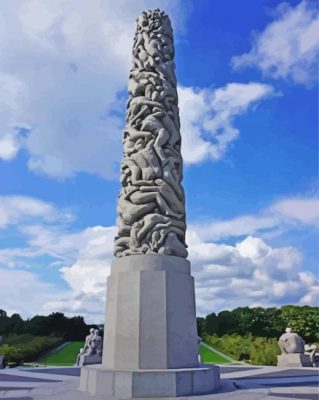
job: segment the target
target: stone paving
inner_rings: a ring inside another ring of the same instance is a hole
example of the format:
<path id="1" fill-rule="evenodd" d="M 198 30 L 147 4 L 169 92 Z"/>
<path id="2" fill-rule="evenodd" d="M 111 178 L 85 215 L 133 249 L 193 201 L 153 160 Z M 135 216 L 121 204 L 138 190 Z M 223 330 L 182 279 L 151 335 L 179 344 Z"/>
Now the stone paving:
<path id="1" fill-rule="evenodd" d="M 216 394 L 191 397 L 181 397 L 177 399 L 194 400 L 262 400 L 285 400 L 290 399 L 319 400 L 318 383 L 318 368 L 297 368 L 257 367 L 245 365 L 232 365 L 228 366 L 221 366 L 222 387 L 220 392 Z M 76 367 L 48 368 L 20 369 L 6 369 L 0 371 L 0 399 L 13 400 L 90 400 L 94 398 L 78 391 L 80 369 Z M 117 400 L 111 397 L 95 397 L 94 400 Z"/>

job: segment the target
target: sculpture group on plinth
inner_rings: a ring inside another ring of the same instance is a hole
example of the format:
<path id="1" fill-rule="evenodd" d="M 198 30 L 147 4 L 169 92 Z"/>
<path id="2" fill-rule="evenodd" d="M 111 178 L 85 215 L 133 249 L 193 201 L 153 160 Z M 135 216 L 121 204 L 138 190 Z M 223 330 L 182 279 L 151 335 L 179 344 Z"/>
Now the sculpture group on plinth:
<path id="1" fill-rule="evenodd" d="M 279 338 L 278 344 L 282 354 L 277 356 L 277 367 L 311 367 L 316 366 L 317 362 L 316 354 L 317 352 L 317 347 L 314 345 L 306 345 L 303 339 L 289 327 L 287 327 L 284 334 Z"/>
<path id="2" fill-rule="evenodd" d="M 185 197 L 182 185 L 183 167 L 181 152 L 181 136 L 175 73 L 173 36 L 169 17 L 158 9 L 143 12 L 138 18 L 133 47 L 133 64 L 129 79 L 129 98 L 126 114 L 126 125 L 123 135 L 124 152 L 121 167 L 121 186 L 117 207 L 117 217 L 118 234 L 115 239 L 114 253 L 116 258 L 112 263 L 110 275 L 107 280 L 106 316 L 102 365 L 84 366 L 81 370 L 80 389 L 93 395 L 111 395 L 120 398 L 143 397 L 171 397 L 209 393 L 217 390 L 220 383 L 219 368 L 214 366 L 200 366 L 198 360 L 198 342 L 195 303 L 194 280 L 191 275 L 185 240 Z"/>
<path id="3" fill-rule="evenodd" d="M 85 343 L 84 347 L 80 349 L 80 351 L 77 357 L 76 364 L 78 366 L 88 365 L 93 364 L 100 364 L 102 361 L 102 338 L 99 333 L 99 329 L 90 328 L 90 335 L 86 336 Z"/>

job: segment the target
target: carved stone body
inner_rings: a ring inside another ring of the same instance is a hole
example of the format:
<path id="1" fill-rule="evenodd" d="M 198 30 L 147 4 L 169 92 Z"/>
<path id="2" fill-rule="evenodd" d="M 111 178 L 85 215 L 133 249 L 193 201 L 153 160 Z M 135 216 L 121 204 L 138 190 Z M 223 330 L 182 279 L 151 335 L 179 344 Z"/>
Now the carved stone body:
<path id="1" fill-rule="evenodd" d="M 180 152 L 181 142 L 175 74 L 173 37 L 169 17 L 160 10 L 144 11 L 138 19 L 133 49 L 133 64 L 129 79 L 129 98 L 126 115 L 126 125 L 123 136 L 124 152 L 121 169 L 121 188 L 118 201 L 118 235 L 115 239 L 115 255 L 118 257 L 137 254 L 156 253 L 176 256 L 187 258 L 185 239 L 185 207 L 184 192 L 181 184 L 182 178 L 182 158 Z"/>
<path id="2" fill-rule="evenodd" d="M 300 353 L 304 353 L 304 347 L 305 343 L 301 337 L 297 334 L 292 332 L 290 328 L 287 328 L 285 333 L 279 338 L 279 342 L 278 343 L 282 354 Z"/>
<path id="3" fill-rule="evenodd" d="M 81 366 L 91 364 L 100 364 L 102 361 L 102 338 L 99 334 L 99 329 L 90 328 L 90 334 L 86 337 L 85 344 L 84 348 L 80 349 L 80 351 L 77 357 L 76 365 Z"/>
<path id="4" fill-rule="evenodd" d="M 282 354 L 277 356 L 277 367 L 310 367 L 313 365 L 310 356 L 304 353 L 305 343 L 303 339 L 296 333 L 292 332 L 291 328 L 286 328 L 286 332 L 279 338 L 278 344 Z"/>

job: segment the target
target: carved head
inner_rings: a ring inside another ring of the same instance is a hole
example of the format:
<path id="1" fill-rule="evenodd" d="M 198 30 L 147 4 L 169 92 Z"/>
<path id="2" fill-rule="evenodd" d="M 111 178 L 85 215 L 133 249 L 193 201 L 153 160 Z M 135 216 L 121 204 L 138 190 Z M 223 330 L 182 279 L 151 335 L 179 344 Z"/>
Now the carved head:
<path id="1" fill-rule="evenodd" d="M 91 333 L 89 334 L 93 334 L 94 332 L 94 328 L 91 328 L 89 332 Z"/>
<path id="2" fill-rule="evenodd" d="M 162 11 L 158 9 L 154 9 L 156 10 L 152 10 L 144 11 L 137 19 L 137 30 L 141 32 L 146 31 L 156 31 L 158 32 L 163 31 L 167 31 L 171 30 L 168 16 Z"/>
<path id="3" fill-rule="evenodd" d="M 292 331 L 293 330 L 289 327 L 288 326 L 285 330 L 286 333 L 291 333 Z"/>

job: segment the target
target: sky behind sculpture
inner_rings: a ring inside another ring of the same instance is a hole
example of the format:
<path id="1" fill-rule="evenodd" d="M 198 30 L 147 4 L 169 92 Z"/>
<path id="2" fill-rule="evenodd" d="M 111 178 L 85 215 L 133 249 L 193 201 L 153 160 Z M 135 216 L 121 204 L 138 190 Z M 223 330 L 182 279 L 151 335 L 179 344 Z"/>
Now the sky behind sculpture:
<path id="1" fill-rule="evenodd" d="M 116 201 L 121 154 L 121 141 L 127 92 L 127 79 L 131 63 L 131 40 L 134 33 L 135 19 L 143 9 L 161 7 L 170 15 L 174 29 L 183 154 L 189 253 L 197 283 L 197 303 L 199 314 L 244 305 L 315 304 L 318 291 L 315 280 L 318 252 L 315 227 L 318 222 L 316 174 L 317 164 L 315 59 L 318 53 L 315 3 L 310 1 L 254 1 L 247 10 L 238 1 L 213 2 L 206 0 L 200 3 L 189 1 L 146 1 L 127 6 L 126 2 L 97 1 L 79 1 L 75 8 L 71 2 L 15 1 L 5 3 L 0 12 L 4 20 L 0 42 L 4 56 L 0 62 L 0 79 L 2 83 L 0 126 L 0 288 L 3 301 L 1 306 L 11 312 L 21 312 L 24 316 L 55 311 L 87 315 L 95 311 L 90 320 L 102 318 L 105 280 L 112 257 Z"/>

